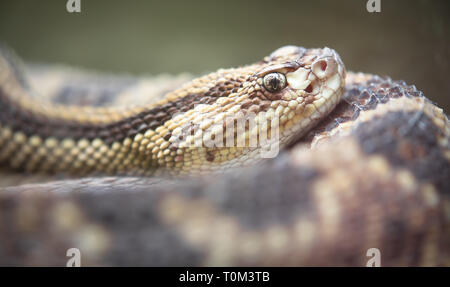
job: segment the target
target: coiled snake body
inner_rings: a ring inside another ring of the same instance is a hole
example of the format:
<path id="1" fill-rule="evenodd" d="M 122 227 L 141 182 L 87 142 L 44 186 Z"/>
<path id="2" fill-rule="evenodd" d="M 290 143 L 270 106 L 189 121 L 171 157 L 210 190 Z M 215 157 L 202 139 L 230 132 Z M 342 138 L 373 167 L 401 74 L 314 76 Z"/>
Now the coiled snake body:
<path id="1" fill-rule="evenodd" d="M 76 247 L 82 252 L 82 265 L 345 265 L 364 266 L 368 259 L 365 253 L 372 247 L 381 251 L 382 265 L 450 265 L 450 203 L 449 199 L 450 153 L 449 144 L 450 126 L 446 115 L 413 86 L 368 74 L 347 73 L 337 53 L 330 49 L 307 49 L 286 45 L 253 65 L 223 70 L 186 82 L 186 77 L 143 79 L 128 77 L 103 77 L 60 68 L 24 67 L 4 48 L 0 60 L 0 166 L 0 265 L 65 265 L 67 249 Z"/>

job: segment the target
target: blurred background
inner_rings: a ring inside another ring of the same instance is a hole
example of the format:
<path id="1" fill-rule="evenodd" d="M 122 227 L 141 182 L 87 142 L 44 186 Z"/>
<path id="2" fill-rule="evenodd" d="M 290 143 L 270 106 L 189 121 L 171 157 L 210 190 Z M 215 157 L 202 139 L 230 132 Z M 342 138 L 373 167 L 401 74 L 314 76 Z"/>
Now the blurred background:
<path id="1" fill-rule="evenodd" d="M 414 84 L 448 113 L 450 109 L 450 1 L 395 1 L 381 0 L 381 13 L 369 13 L 366 9 L 367 0 L 325 1 L 241 1 L 235 0 L 219 1 L 159 1 L 137 0 L 128 1 L 110 0 L 81 0 L 81 13 L 67 13 L 66 8 L 67 0 L 1 0 L 0 5 L 0 41 L 9 45 L 26 61 L 42 63 L 61 63 L 110 72 L 128 72 L 134 74 L 178 73 L 182 72 L 201 73 L 255 62 L 282 45 L 290 44 L 312 47 L 328 46 L 337 50 L 343 59 L 348 70 L 368 72 L 388 76 Z"/>

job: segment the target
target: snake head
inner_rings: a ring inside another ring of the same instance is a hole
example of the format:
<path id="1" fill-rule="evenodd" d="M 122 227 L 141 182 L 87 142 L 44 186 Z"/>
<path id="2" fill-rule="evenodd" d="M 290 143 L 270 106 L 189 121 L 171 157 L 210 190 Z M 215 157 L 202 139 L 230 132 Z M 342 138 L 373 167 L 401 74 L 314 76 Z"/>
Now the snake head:
<path id="1" fill-rule="evenodd" d="M 276 156 L 278 150 L 305 134 L 313 126 L 333 109 L 339 101 L 345 84 L 345 68 L 338 54 L 330 48 L 316 49 L 308 49 L 292 46 L 284 46 L 255 64 L 229 69 L 223 69 L 195 80 L 184 87 L 183 96 L 189 91 L 192 95 L 185 97 L 190 103 L 185 102 L 185 107 L 192 107 L 169 122 L 167 126 L 169 130 L 172 125 L 176 128 L 171 131 L 170 140 L 172 149 L 183 148 L 192 148 L 183 150 L 196 153 L 192 147 L 206 147 L 206 154 L 194 155 L 204 159 L 212 164 L 236 163 L 256 158 L 262 149 L 276 150 L 275 153 L 263 153 L 264 158 Z M 185 158 L 179 156 L 180 160 Z"/>
<path id="2" fill-rule="evenodd" d="M 345 66 L 337 53 L 330 48 L 316 49 L 307 49 L 295 46 L 285 46 L 276 50 L 259 63 L 259 70 L 249 80 L 250 84 L 248 91 L 253 91 L 247 96 L 257 102 L 255 98 L 266 103 L 267 108 L 265 109 L 268 114 L 274 113 L 278 114 L 281 135 L 279 139 L 283 142 L 290 142 L 304 134 L 321 119 L 328 115 L 340 100 L 345 84 Z"/>

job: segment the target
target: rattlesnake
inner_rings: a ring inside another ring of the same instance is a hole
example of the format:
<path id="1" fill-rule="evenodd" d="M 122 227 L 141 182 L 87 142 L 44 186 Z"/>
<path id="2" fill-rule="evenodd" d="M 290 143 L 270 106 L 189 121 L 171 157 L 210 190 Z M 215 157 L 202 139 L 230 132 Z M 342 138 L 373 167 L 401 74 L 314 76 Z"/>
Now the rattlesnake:
<path id="1" fill-rule="evenodd" d="M 372 247 L 380 250 L 382 265 L 450 265 L 450 223 L 449 178 L 450 174 L 449 123 L 447 115 L 413 86 L 376 75 L 347 72 L 338 54 L 330 48 L 315 49 L 287 46 L 279 49 L 255 64 L 231 69 L 224 69 L 193 80 L 190 76 L 141 78 L 129 76 L 103 76 L 60 67 L 24 66 L 4 48 L 0 60 L 0 162 L 2 169 L 0 196 L 0 265 L 65 265 L 67 248 L 78 248 L 82 255 L 82 265 L 90 265 L 225 266 L 232 265 L 343 265 L 364 266 L 368 259 L 365 252 Z M 274 140 L 263 141 L 262 134 Z M 261 152 L 279 150 L 279 154 Z M 235 128 L 227 133 L 229 125 Z"/>

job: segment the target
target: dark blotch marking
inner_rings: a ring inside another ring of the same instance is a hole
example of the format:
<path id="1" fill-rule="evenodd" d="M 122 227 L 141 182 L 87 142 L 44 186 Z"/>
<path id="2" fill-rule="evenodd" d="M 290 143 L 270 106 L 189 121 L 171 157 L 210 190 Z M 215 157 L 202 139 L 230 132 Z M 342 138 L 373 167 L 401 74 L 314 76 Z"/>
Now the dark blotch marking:
<path id="1" fill-rule="evenodd" d="M 127 194 L 118 190 L 105 198 L 103 194 L 98 193 L 98 188 L 92 188 L 93 192 L 77 196 L 79 204 L 85 210 L 87 218 L 102 225 L 112 236 L 112 243 L 104 258 L 104 264 L 118 266 L 160 266 L 199 265 L 203 256 L 201 252 L 192 248 L 172 229 L 167 227 L 166 223 L 161 220 L 158 211 L 158 204 L 161 193 L 146 192 L 139 189 L 137 193 Z M 117 207 L 117 202 L 127 202 L 123 206 Z"/>
<path id="2" fill-rule="evenodd" d="M 382 154 L 393 166 L 407 168 L 416 178 L 423 182 L 429 182 L 435 185 L 438 190 L 450 194 L 450 187 L 448 179 L 450 178 L 450 164 L 444 156 L 443 151 L 438 142 L 438 136 L 444 137 L 443 131 L 437 126 L 433 122 L 428 116 L 420 111 L 412 112 L 403 112 L 390 112 L 381 117 L 373 119 L 358 126 L 354 133 L 361 145 L 363 151 L 368 154 Z"/>
<path id="3" fill-rule="evenodd" d="M 288 225 L 300 215 L 314 216 L 316 204 L 314 202 L 311 185 L 320 175 L 318 171 L 310 168 L 304 167 L 292 166 L 286 153 L 280 155 L 277 159 L 263 164 L 258 167 L 254 167 L 247 169 L 243 169 L 215 180 L 206 186 L 212 190 L 207 190 L 206 193 L 217 194 L 221 195 L 210 199 L 215 201 L 215 206 L 219 207 L 222 211 L 236 218 L 239 223 L 247 228 L 256 229 L 261 229 L 276 224 Z"/>
<path id="4" fill-rule="evenodd" d="M 80 87 L 65 86 L 67 87 L 62 88 L 60 92 L 54 97 L 54 102 L 58 104 L 70 105 L 89 106 L 105 106 L 111 103 L 114 98 L 111 95 L 111 91 L 93 91 L 87 88 L 83 89 Z M 95 93 L 95 97 L 91 96 Z"/>
<path id="5" fill-rule="evenodd" d="M 405 237 L 409 235 L 408 232 L 409 232 L 408 228 L 407 223 L 403 218 L 386 218 L 384 224 L 384 234 L 386 234 L 384 238 L 382 246 L 383 246 L 381 253 L 382 253 L 382 260 L 390 262 L 390 261 L 400 257 L 404 251 L 404 247 Z"/>
<path id="6" fill-rule="evenodd" d="M 340 102 L 330 114 L 327 118 L 324 119 L 302 139 L 299 140 L 302 142 L 310 142 L 317 135 L 323 132 L 329 132 L 338 127 L 342 123 L 349 121 L 353 121 L 358 118 L 362 111 L 373 110 L 380 104 L 386 103 L 391 99 L 403 96 L 411 98 L 412 97 L 420 97 L 424 95 L 413 86 L 408 86 L 402 81 L 392 81 L 388 78 L 383 78 L 375 76 L 366 83 L 355 85 L 348 84 L 345 88 L 344 93 Z"/>

